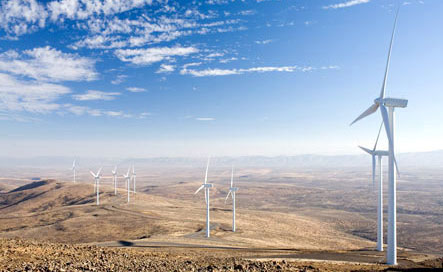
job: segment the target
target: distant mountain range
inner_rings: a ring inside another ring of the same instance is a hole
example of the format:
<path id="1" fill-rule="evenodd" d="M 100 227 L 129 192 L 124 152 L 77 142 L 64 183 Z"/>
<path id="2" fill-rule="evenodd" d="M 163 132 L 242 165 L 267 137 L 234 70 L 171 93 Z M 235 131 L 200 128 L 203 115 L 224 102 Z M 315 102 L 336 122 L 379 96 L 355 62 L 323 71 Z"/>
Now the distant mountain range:
<path id="1" fill-rule="evenodd" d="M 307 155 L 285 156 L 251 156 L 229 157 L 215 157 L 211 159 L 211 164 L 215 167 L 228 167 L 232 165 L 239 167 L 263 167 L 320 168 L 325 167 L 330 168 L 337 167 L 341 168 L 346 167 L 359 167 L 368 166 L 371 162 L 370 156 L 365 154 L 357 155 L 325 155 L 305 154 Z M 80 167 L 85 165 L 92 166 L 96 165 L 111 166 L 115 165 L 124 166 L 133 164 L 139 167 L 199 167 L 206 164 L 206 158 L 166 157 L 142 158 L 91 158 L 77 158 L 77 165 Z M 0 157 L 0 168 L 19 167 L 42 168 L 61 168 L 70 169 L 74 157 L 43 157 L 21 158 Z M 406 167 L 423 168 L 443 168 L 443 150 L 427 152 L 401 153 L 397 155 L 397 159 L 402 168 Z"/>

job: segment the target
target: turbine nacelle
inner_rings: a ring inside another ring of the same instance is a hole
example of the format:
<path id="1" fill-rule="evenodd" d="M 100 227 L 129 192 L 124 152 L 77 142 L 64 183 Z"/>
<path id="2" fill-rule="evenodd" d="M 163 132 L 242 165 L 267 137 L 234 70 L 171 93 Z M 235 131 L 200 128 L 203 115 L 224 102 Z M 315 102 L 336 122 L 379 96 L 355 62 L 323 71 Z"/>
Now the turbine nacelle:
<path id="1" fill-rule="evenodd" d="M 231 187 L 228 189 L 232 192 L 237 192 L 238 191 L 238 187 Z"/>
<path id="2" fill-rule="evenodd" d="M 383 101 L 383 105 L 387 107 L 391 107 L 406 108 L 408 104 L 408 100 L 407 99 L 389 98 L 384 98 Z"/>

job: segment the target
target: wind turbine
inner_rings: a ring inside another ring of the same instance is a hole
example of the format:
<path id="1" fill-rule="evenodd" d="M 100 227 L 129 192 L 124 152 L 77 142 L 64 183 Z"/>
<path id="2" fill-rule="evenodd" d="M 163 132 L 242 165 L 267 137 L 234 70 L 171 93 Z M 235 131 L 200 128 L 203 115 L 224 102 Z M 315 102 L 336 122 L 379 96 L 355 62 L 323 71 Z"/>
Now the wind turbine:
<path id="1" fill-rule="evenodd" d="M 99 184 L 100 176 L 102 168 L 100 168 L 97 173 L 98 174 L 94 174 L 94 172 L 90 171 L 91 175 L 94 177 L 96 190 L 96 205 L 99 205 Z"/>
<path id="2" fill-rule="evenodd" d="M 383 251 L 383 181 L 382 158 L 384 156 L 389 156 L 389 151 L 377 150 L 377 145 L 383 124 L 383 122 L 380 127 L 376 141 L 373 149 L 371 150 L 365 147 L 359 146 L 362 150 L 371 155 L 372 159 L 372 173 L 373 187 L 375 186 L 376 166 L 376 157 L 378 157 L 379 173 L 378 193 L 377 222 L 377 244 L 376 249 L 379 251 Z"/>
<path id="3" fill-rule="evenodd" d="M 389 195 L 388 202 L 388 239 L 387 262 L 390 265 L 397 265 L 397 245 L 396 222 L 396 173 L 394 169 L 396 163 L 394 145 L 394 112 L 395 108 L 406 108 L 409 101 L 405 99 L 389 98 L 385 98 L 385 92 L 390 62 L 392 47 L 397 23 L 398 11 L 397 11 L 390 43 L 384 79 L 379 97 L 374 100 L 374 104 L 372 105 L 356 119 L 350 125 L 362 119 L 375 112 L 380 108 L 381 113 L 389 144 L 389 177 L 388 175 L 389 182 L 388 191 Z"/>
<path id="4" fill-rule="evenodd" d="M 116 196 L 117 194 L 117 166 L 115 166 L 115 167 L 112 171 L 113 178 L 114 184 L 114 192 Z"/>
<path id="5" fill-rule="evenodd" d="M 72 167 L 73 175 L 73 182 L 76 183 L 76 160 L 74 160 L 73 163 Z"/>
<path id="6" fill-rule="evenodd" d="M 232 166 L 231 179 L 231 184 L 229 190 L 229 191 L 225 200 L 225 204 L 227 200 L 230 194 L 231 194 L 232 200 L 233 210 L 232 227 L 232 231 L 234 232 L 236 231 L 235 216 L 236 215 L 235 212 L 236 203 L 235 201 L 236 193 L 238 190 L 238 188 L 233 186 L 234 168 Z"/>
<path id="7" fill-rule="evenodd" d="M 130 172 L 130 168 L 129 166 L 127 173 L 124 175 L 123 176 L 125 179 L 127 183 L 127 203 L 131 202 L 130 201 L 130 178 L 131 180 Z"/>
<path id="8" fill-rule="evenodd" d="M 133 193 L 136 194 L 136 175 L 134 165 L 132 165 L 132 171 L 133 187 Z"/>
<path id="9" fill-rule="evenodd" d="M 205 194 L 206 208 L 206 237 L 209 238 L 210 236 L 210 206 L 209 189 L 213 187 L 213 185 L 208 183 L 207 184 L 208 170 L 209 166 L 210 158 L 208 158 L 206 172 L 204 183 L 200 186 L 194 194 L 196 194 L 202 189 L 204 189 Z"/>

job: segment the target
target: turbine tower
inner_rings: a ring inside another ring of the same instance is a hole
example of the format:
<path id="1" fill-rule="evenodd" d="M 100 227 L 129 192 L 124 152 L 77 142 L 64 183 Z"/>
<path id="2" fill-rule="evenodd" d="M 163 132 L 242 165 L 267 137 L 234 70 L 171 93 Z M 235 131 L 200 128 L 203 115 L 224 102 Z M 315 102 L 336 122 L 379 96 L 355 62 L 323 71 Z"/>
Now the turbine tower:
<path id="1" fill-rule="evenodd" d="M 133 187 L 133 192 L 135 196 L 136 193 L 136 175 L 134 165 L 132 165 L 132 171 Z"/>
<path id="2" fill-rule="evenodd" d="M 131 180 L 130 172 L 130 168 L 129 166 L 127 173 L 124 175 L 123 176 L 127 183 L 127 203 L 131 202 L 130 201 L 130 178 Z"/>
<path id="3" fill-rule="evenodd" d="M 74 160 L 73 163 L 72 167 L 73 175 L 73 182 L 76 183 L 76 160 Z"/>
<path id="4" fill-rule="evenodd" d="M 96 175 L 94 172 L 90 171 L 91 175 L 93 176 L 95 181 L 96 195 L 96 205 L 99 205 L 99 182 L 102 168 L 100 168 L 97 173 Z"/>
<path id="5" fill-rule="evenodd" d="M 381 113 L 389 144 L 389 164 L 388 162 L 389 172 L 388 178 L 389 182 L 388 191 L 389 195 L 388 202 L 388 239 L 387 260 L 387 264 L 392 265 L 397 265 L 397 244 L 396 221 L 396 177 L 395 164 L 396 164 L 394 144 L 394 112 L 395 108 L 406 108 L 409 101 L 405 99 L 389 98 L 385 98 L 385 92 L 390 62 L 392 48 L 396 27 L 398 15 L 398 10 L 397 13 L 394 24 L 389 50 L 384 78 L 381 91 L 379 97 L 374 100 L 374 104 L 372 105 L 355 120 L 350 125 L 362 119 L 375 112 L 380 108 Z"/>
<path id="6" fill-rule="evenodd" d="M 114 194 L 117 195 L 117 166 L 115 166 L 115 167 L 112 171 L 113 178 L 114 184 Z"/>
<path id="7" fill-rule="evenodd" d="M 208 183 L 207 184 L 208 170 L 209 166 L 210 158 L 208 158 L 204 183 L 200 186 L 194 194 L 196 194 L 202 189 L 204 189 L 205 194 L 206 208 L 206 237 L 209 238 L 210 236 L 210 206 L 209 189 L 213 187 L 213 185 Z"/>
<path id="8" fill-rule="evenodd" d="M 235 212 L 236 204 L 236 192 L 238 191 L 238 187 L 233 187 L 233 185 L 234 169 L 232 166 L 231 179 L 231 184 L 229 190 L 229 191 L 225 200 L 225 204 L 227 200 L 230 194 L 231 194 L 232 200 L 233 210 L 232 227 L 232 231 L 235 232 L 236 230 L 235 218 L 236 214 Z"/>

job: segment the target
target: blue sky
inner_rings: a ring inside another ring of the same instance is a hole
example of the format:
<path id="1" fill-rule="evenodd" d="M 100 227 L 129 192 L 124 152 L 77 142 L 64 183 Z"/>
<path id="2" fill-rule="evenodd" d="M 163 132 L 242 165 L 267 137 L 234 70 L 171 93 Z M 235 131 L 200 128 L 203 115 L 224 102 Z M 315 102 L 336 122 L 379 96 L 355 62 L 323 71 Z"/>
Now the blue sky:
<path id="1" fill-rule="evenodd" d="M 86 0 L 30 1 L 1 1 L 0 8 L 0 148 L 2 156 L 32 156 L 49 155 L 146 157 L 155 156 L 253 155 L 340 154 L 358 153 L 357 144 L 372 145 L 381 121 L 379 112 L 349 128 L 349 123 L 370 105 L 380 90 L 396 6 L 401 8 L 387 91 L 388 96 L 410 99 L 408 108 L 397 110 L 397 151 L 402 152 L 443 149 L 442 109 L 443 81 L 441 66 L 443 62 L 442 16 L 443 2 L 438 0 L 336 0 L 250 1 L 220 0 L 198 1 L 158 1 L 142 0 L 124 1 Z"/>

